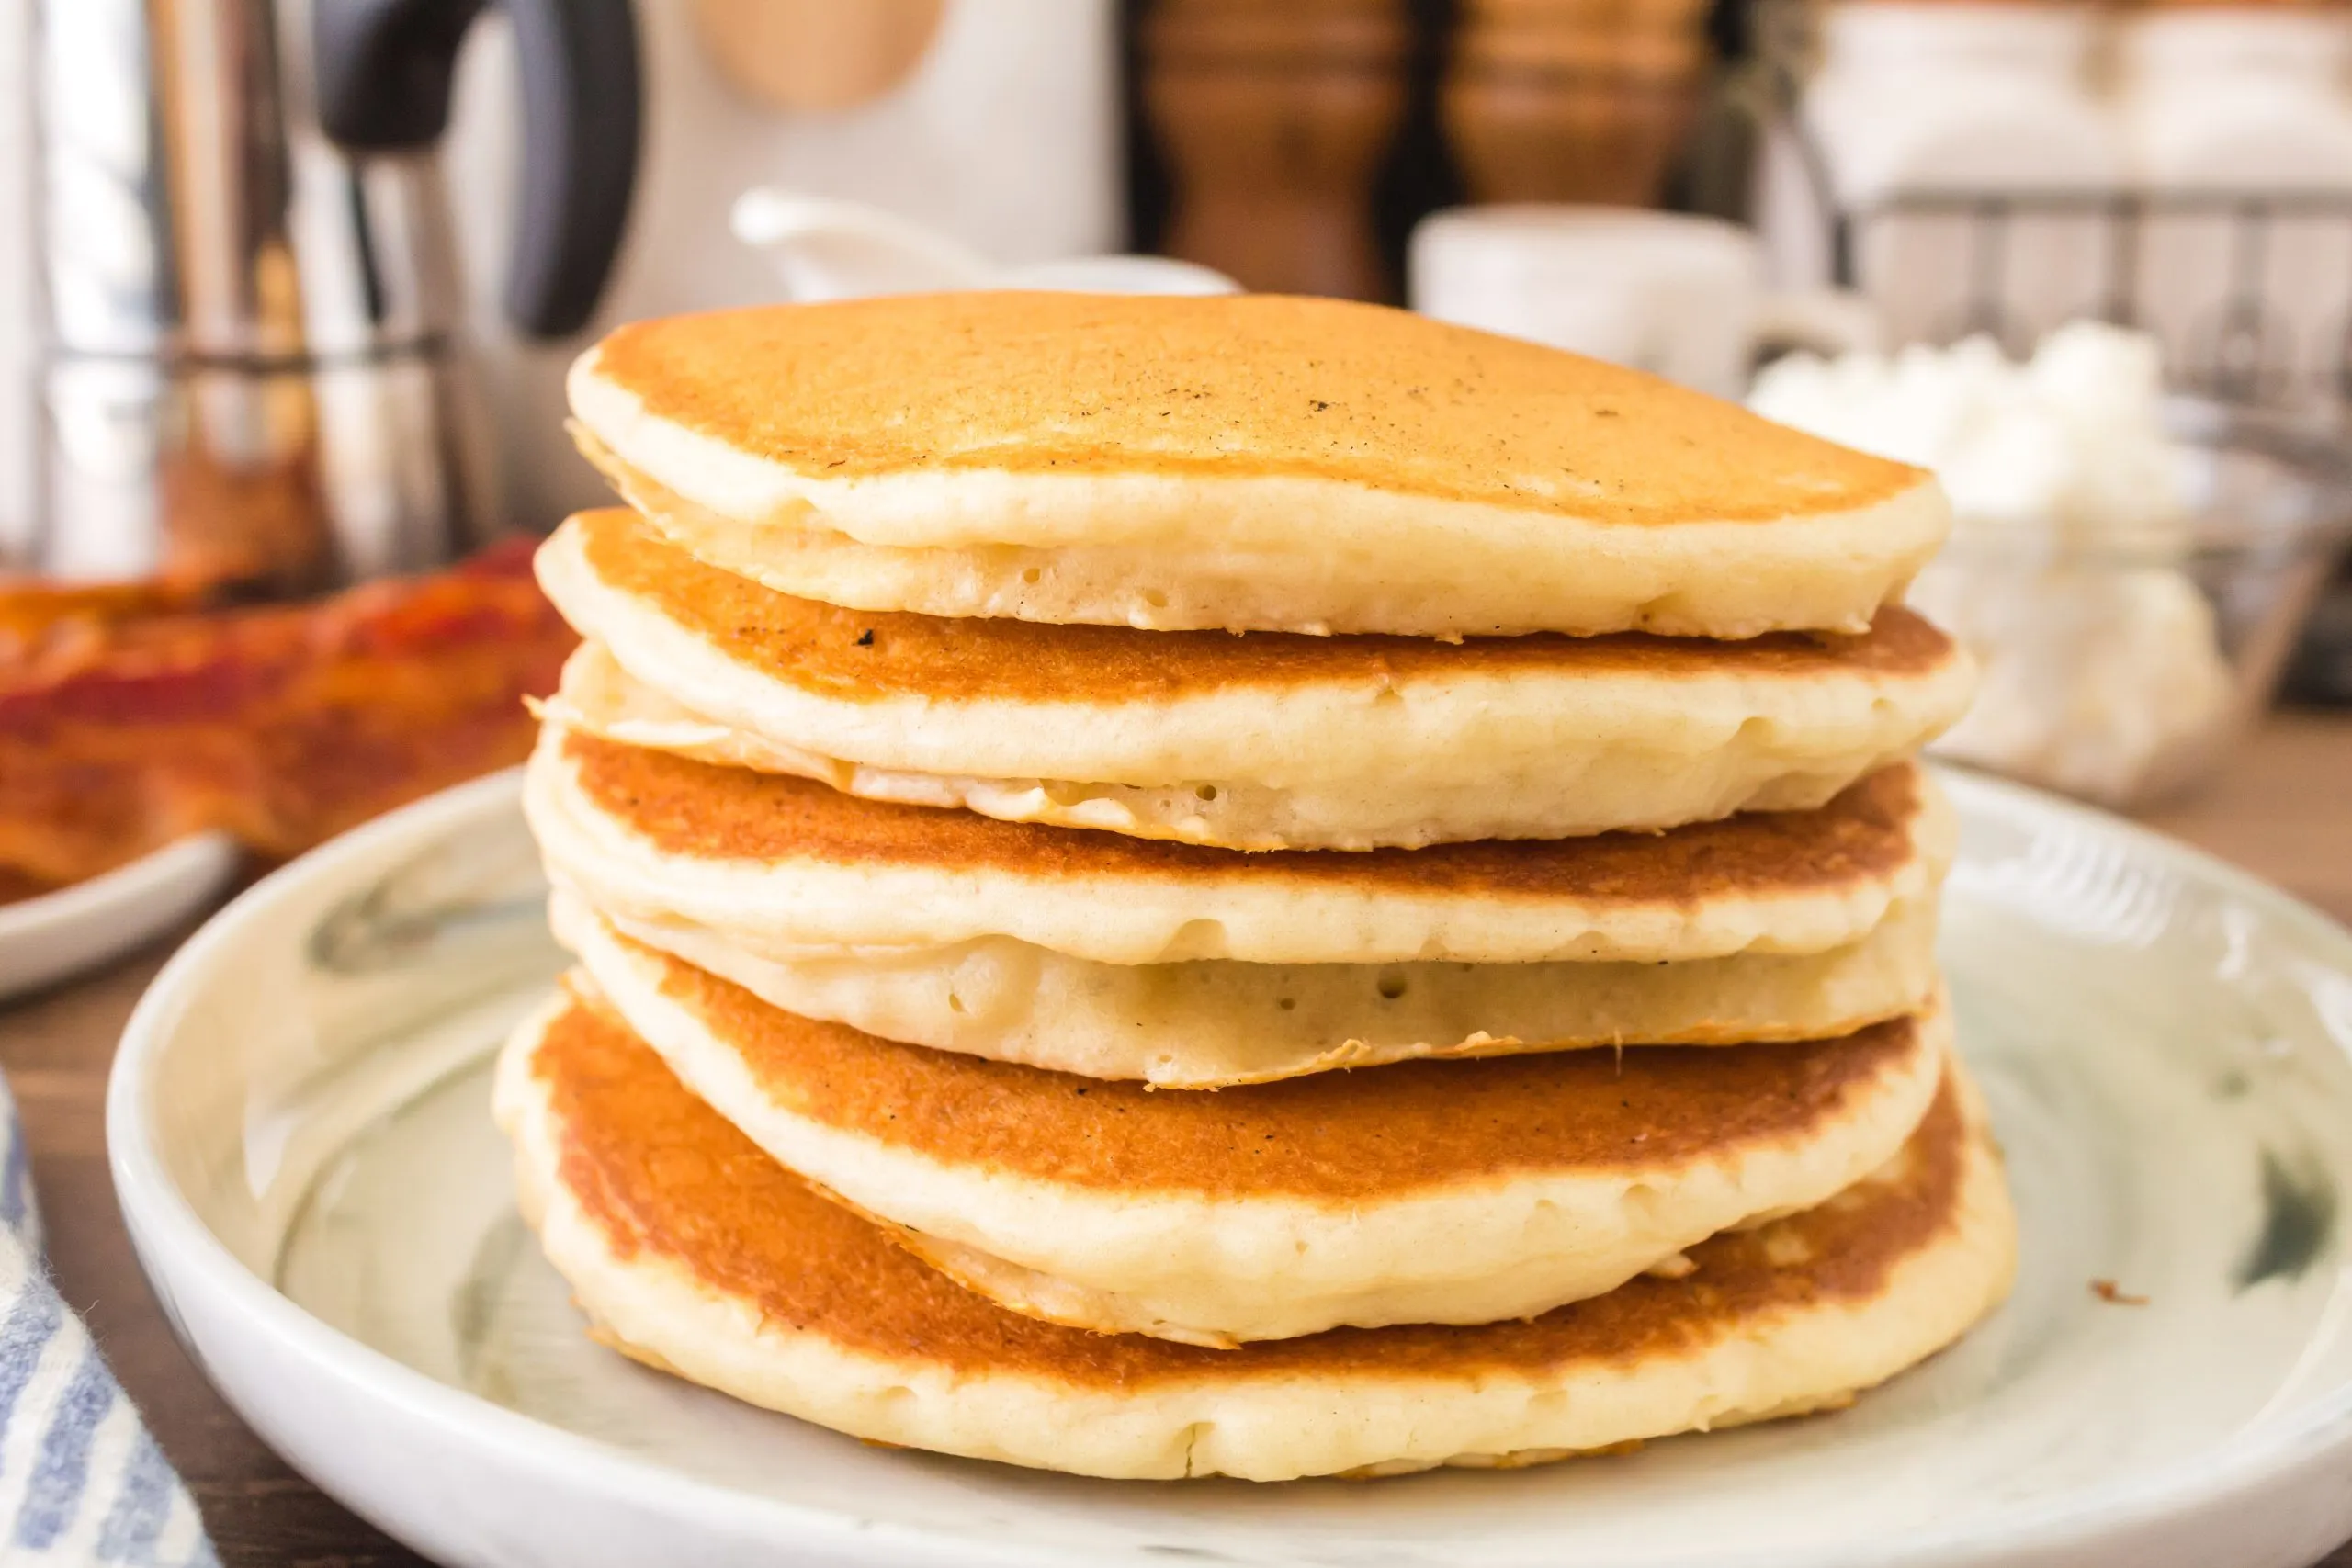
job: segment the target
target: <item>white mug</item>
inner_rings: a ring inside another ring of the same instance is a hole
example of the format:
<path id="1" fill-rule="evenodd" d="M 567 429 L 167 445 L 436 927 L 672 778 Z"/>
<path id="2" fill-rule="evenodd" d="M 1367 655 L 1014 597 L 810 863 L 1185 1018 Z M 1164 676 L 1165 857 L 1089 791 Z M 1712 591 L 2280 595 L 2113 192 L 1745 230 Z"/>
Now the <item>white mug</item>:
<path id="1" fill-rule="evenodd" d="M 1438 319 L 1520 337 L 1640 368 L 1723 398 L 1744 397 L 1758 349 L 1768 344 L 1808 347 L 1831 355 L 1877 348 L 1876 317 L 1859 295 L 1828 292 L 1779 293 L 1765 288 L 1761 245 L 1746 229 L 1720 220 L 1635 209 L 1530 204 L 1464 208 L 1434 213 L 1415 229 L 1408 258 L 1412 308 Z"/>

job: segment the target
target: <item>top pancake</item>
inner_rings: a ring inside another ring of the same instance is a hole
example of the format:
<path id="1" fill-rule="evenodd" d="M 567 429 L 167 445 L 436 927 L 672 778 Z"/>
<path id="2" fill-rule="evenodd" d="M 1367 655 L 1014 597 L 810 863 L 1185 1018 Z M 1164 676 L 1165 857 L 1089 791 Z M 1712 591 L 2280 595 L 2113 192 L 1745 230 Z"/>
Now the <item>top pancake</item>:
<path id="1" fill-rule="evenodd" d="M 696 560 L 623 510 L 574 516 L 538 552 L 542 585 L 589 645 L 568 671 L 555 711 L 571 727 L 720 762 L 817 777 L 852 793 L 1234 849 L 1363 848 L 1670 827 L 1747 809 L 1810 809 L 1871 769 L 1910 753 L 1962 711 L 1972 682 L 1968 660 L 1944 636 L 1900 606 L 1883 610 L 1866 635 L 1776 633 L 1736 643 L 1646 636 L 1484 637 L 1455 644 L 1395 637 L 1170 632 L 853 611 L 780 592 Z"/>
<path id="2" fill-rule="evenodd" d="M 1949 510 L 1926 472 L 1843 449 L 1641 373 L 1378 307 L 1271 296 L 1190 299 L 969 292 L 719 312 L 623 327 L 582 358 L 571 377 L 571 400 L 591 452 L 650 515 L 705 558 L 803 595 L 863 608 L 1144 626 L 1456 635 L 1546 630 L 1746 637 L 1781 627 L 1859 630 L 1939 544 Z"/>

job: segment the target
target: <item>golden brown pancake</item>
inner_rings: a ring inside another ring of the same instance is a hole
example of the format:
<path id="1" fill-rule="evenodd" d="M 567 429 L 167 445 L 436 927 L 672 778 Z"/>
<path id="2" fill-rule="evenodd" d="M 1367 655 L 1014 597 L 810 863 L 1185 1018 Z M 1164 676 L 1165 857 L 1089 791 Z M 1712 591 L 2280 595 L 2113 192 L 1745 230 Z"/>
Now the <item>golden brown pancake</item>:
<path id="1" fill-rule="evenodd" d="M 1171 1093 L 882 1041 L 842 1025 L 799 1018 L 674 958 L 629 943 L 661 997 L 736 1053 L 752 1089 L 811 1123 L 929 1159 L 1106 1193 L 1179 1192 L 1214 1198 L 1279 1196 L 1342 1208 L 1512 1174 L 1577 1171 L 1636 1180 L 1664 1175 L 1744 1145 L 1803 1143 L 1917 1060 L 1938 1061 L 1914 1018 L 1898 1019 L 1837 1040 L 1760 1043 L 1705 1053 L 1660 1046 L 1368 1067 L 1205 1093 Z"/>
<path id="2" fill-rule="evenodd" d="M 560 742 L 588 797 L 650 842 L 676 854 L 762 861 L 800 856 L 840 862 L 936 866 L 957 871 L 1008 870 L 1042 880 L 1129 875 L 1223 885 L 1259 878 L 1361 888 L 1538 899 L 1567 894 L 1588 900 L 1699 901 L 1723 890 L 1811 890 L 1885 875 L 1914 862 L 1923 776 L 1909 765 L 1883 770 L 1849 789 L 1818 812 L 1753 814 L 1658 834 L 1616 833 L 1562 840 L 1467 844 L 1348 854 L 1303 852 L 1249 854 L 994 821 L 957 812 L 858 801 L 797 778 L 755 775 L 575 735 Z"/>
<path id="3" fill-rule="evenodd" d="M 1666 527 L 1703 517 L 1767 523 L 1829 498 L 1859 508 L 1917 489 L 1920 470 L 1803 435 L 1726 403 L 1619 367 L 1380 307 L 1273 295 L 1216 299 L 959 293 L 731 310 L 640 321 L 616 330 L 594 351 L 595 374 L 635 396 L 650 413 L 812 479 L 858 480 L 913 471 L 1291 477 L 1615 524 Z"/>
<path id="4" fill-rule="evenodd" d="M 1000 934 L 1100 962 L 1131 964 L 1220 957 L 1268 963 L 1501 962 L 1696 958 L 1741 952 L 1818 952 L 1860 939 L 1901 899 L 1923 897 L 1939 881 L 1951 844 L 1948 812 L 1915 764 L 1880 771 L 1812 813 L 1753 813 L 1664 833 L 1442 845 L 1416 851 L 1238 852 L 858 799 L 808 780 L 721 767 L 551 728 L 534 763 L 526 806 L 555 875 L 619 916 L 695 920 L 752 953 L 817 948 L 939 946 Z"/>
<path id="5" fill-rule="evenodd" d="M 1227 1351 L 1076 1330 L 1014 1314 L 956 1285 L 846 1209 L 820 1198 L 679 1086 L 654 1054 L 607 1014 L 568 1000 L 525 1026 L 501 1066 L 500 1120 L 516 1140 L 526 1212 L 604 1335 L 644 1359 L 741 1396 L 879 1440 L 1095 1474 L 1287 1476 L 1539 1457 L 1834 1404 L 1939 1348 L 2006 1291 L 2014 1241 L 2006 1199 L 1971 1097 L 1955 1072 L 1902 1155 L 1883 1171 L 1815 1210 L 1702 1244 L 1682 1279 L 1638 1278 L 1615 1292 L 1525 1321 L 1480 1326 L 1347 1329 Z"/>
<path id="6" fill-rule="evenodd" d="M 796 1016 L 678 960 L 615 937 L 595 987 L 689 1088 L 782 1163 L 905 1235 L 911 1248 L 999 1303 L 1057 1322 L 1212 1344 L 1294 1337 L 1345 1324 L 1478 1323 L 1527 1315 L 1611 1289 L 1720 1230 L 1821 1202 L 1890 1158 L 1919 1122 L 1941 1077 L 1948 1026 L 1941 1008 L 1835 1040 L 1760 1044 L 1707 1054 L 1661 1047 L 1366 1068 L 1204 1094 L 1162 1092 L 900 1044 Z"/>
<path id="7" fill-rule="evenodd" d="M 1860 942 L 1818 953 L 1736 955 L 1669 964 L 1639 961 L 1496 964 L 1279 964 L 1207 959 L 1170 964 L 1106 965 L 1001 938 L 914 953 L 754 957 L 691 921 L 610 917 L 567 889 L 549 900 L 554 934 L 594 975 L 617 959 L 619 937 L 669 953 L 739 985 L 785 1011 L 847 1024 L 881 1038 L 1091 1077 L 1144 1081 L 1164 1089 L 1217 1089 L 1391 1063 L 1642 1044 L 1712 1047 L 1838 1037 L 1919 1010 L 1936 990 L 1933 901 L 1896 908 Z"/>
<path id="8" fill-rule="evenodd" d="M 1811 809 L 1868 772 L 1910 755 L 1962 711 L 1973 681 L 1968 659 L 1927 623 L 1892 605 L 1860 636 L 1783 633 L 1732 643 L 1641 636 L 1486 637 L 1455 644 L 1399 637 L 1170 632 L 850 611 L 786 594 L 701 563 L 624 511 L 575 516 L 538 553 L 540 581 L 588 643 L 568 670 L 553 711 L 570 726 L 707 760 L 816 777 L 855 794 L 1231 848 L 1365 848 L 1666 828 L 1747 809 Z"/>
<path id="9" fill-rule="evenodd" d="M 658 524 L 708 561 L 806 596 L 860 607 L 1148 626 L 1453 635 L 1544 630 L 1743 637 L 1785 627 L 1860 630 L 1940 542 L 1949 509 L 1924 471 L 1836 446 L 1642 373 L 1379 307 L 1275 297 L 1148 299 L 979 292 L 718 312 L 622 327 L 575 365 L 569 389 L 586 450 Z"/>
<path id="10" fill-rule="evenodd" d="M 1157 701 L 1235 690 L 1340 682 L 1381 690 L 1427 676 L 1475 673 L 1508 678 L 1640 675 L 1678 682 L 1723 673 L 1746 682 L 1802 681 L 1851 675 L 1915 679 L 1948 668 L 1955 652 L 1949 637 L 1900 604 L 1883 607 L 1864 634 L 1782 632 L 1731 642 L 1630 633 L 1588 637 L 1537 634 L 1448 643 L 1427 638 L 1363 634 L 1324 637 L 1214 631 L 1138 633 L 1134 628 L 854 611 L 779 592 L 695 559 L 626 508 L 577 513 L 566 526 L 576 533 L 581 558 L 605 589 L 634 599 L 757 675 L 830 699 L 867 704 L 899 695 L 936 704 L 991 700 L 1051 705 Z"/>

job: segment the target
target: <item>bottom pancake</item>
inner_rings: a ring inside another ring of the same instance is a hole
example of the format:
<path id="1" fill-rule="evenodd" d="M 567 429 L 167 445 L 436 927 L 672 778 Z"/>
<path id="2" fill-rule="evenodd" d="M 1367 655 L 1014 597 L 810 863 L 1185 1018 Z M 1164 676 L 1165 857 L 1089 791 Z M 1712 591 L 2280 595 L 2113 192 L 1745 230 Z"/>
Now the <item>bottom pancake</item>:
<path id="1" fill-rule="evenodd" d="M 1219 1346 L 1395 1324 L 1477 1324 L 1531 1315 L 1611 1290 L 1715 1234 L 1819 1204 L 1886 1162 L 1910 1137 L 1939 1089 L 1950 1027 L 1942 1003 L 1847 1037 L 1705 1052 L 1659 1046 L 1358 1069 L 1204 1095 L 1094 1080 L 891 1043 L 778 1010 L 717 976 L 610 935 L 581 950 L 594 981 L 579 983 L 662 1058 L 680 1081 L 779 1162 L 897 1234 L 903 1246 L 1000 1304 L 1060 1324 Z"/>
<path id="2" fill-rule="evenodd" d="M 1814 1210 L 1694 1247 L 1681 1278 L 1641 1277 L 1610 1293 L 1525 1321 L 1479 1326 L 1353 1328 L 1227 1351 L 1060 1327 L 1012 1314 L 960 1287 L 788 1173 L 679 1086 L 653 1053 L 608 1013 L 565 995 L 519 1030 L 500 1066 L 498 1117 L 516 1144 L 521 1201 L 551 1259 L 608 1343 L 693 1381 L 870 1440 L 1091 1475 L 1161 1479 L 1218 1474 L 1260 1480 L 1533 1461 L 1661 1436 L 1831 1406 L 1929 1355 L 1965 1331 L 2007 1292 L 2016 1245 L 2008 1197 L 1974 1097 L 1956 1067 L 1909 1145 L 1888 1166 Z"/>

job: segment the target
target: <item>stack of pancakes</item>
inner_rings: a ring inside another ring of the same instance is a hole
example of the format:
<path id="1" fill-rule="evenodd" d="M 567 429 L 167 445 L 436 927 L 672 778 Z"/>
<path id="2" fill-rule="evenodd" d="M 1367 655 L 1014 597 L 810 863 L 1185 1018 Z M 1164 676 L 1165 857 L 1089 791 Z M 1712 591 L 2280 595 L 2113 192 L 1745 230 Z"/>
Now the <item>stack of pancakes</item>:
<path id="1" fill-rule="evenodd" d="M 634 506 L 571 519 L 540 553 L 542 583 L 586 640 L 551 702 L 526 795 L 578 970 L 508 1049 L 498 1089 L 530 1217 L 602 1338 L 647 1363 L 865 1438 L 1091 1474 L 1262 1478 L 1515 1463 L 1838 1404 L 1951 1341 L 2004 1293 L 2014 1247 L 2008 1200 L 1974 1095 L 1952 1055 L 1931 949 L 1953 824 L 1912 754 L 1965 705 L 1971 672 L 1951 642 L 1894 601 L 1947 521 L 1933 481 L 1628 371 L 1370 307 L 1266 297 L 1170 300 L 983 293 L 724 313 L 628 327 L 582 358 L 571 389 L 582 445 Z"/>

